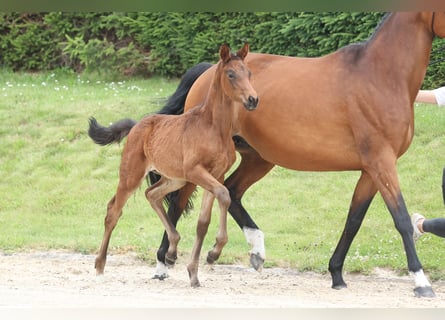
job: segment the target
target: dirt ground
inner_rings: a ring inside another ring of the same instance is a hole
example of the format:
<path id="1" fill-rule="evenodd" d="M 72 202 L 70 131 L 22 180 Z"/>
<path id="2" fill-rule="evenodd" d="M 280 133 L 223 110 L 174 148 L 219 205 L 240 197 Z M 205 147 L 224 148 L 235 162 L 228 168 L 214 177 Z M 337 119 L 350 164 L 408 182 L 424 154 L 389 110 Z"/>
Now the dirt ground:
<path id="1" fill-rule="evenodd" d="M 349 274 L 343 275 L 349 288 L 341 290 L 330 289 L 331 281 L 329 274 L 324 275 L 281 268 L 265 268 L 260 274 L 248 266 L 240 265 L 217 265 L 210 267 L 202 262 L 199 273 L 201 288 L 190 288 L 184 260 L 180 261 L 170 272 L 170 277 L 163 281 L 151 279 L 155 267 L 148 265 L 131 254 L 109 256 L 104 276 L 96 277 L 94 263 L 95 256 L 56 251 L 7 254 L 0 254 L 0 308 L 66 307 L 71 308 L 85 307 L 102 308 L 115 307 L 138 308 L 281 308 L 445 308 L 445 282 L 441 281 L 432 283 L 437 298 L 416 298 L 413 293 L 414 281 L 410 276 L 400 277 L 386 270 L 377 269 L 372 276 Z"/>

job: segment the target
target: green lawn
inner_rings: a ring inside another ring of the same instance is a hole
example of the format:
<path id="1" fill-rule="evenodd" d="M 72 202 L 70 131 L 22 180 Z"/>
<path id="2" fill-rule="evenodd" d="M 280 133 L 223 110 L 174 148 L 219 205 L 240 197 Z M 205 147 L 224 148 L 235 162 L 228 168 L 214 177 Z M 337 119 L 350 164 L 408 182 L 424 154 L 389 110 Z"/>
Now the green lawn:
<path id="1" fill-rule="evenodd" d="M 9 252 L 27 250 L 65 249 L 87 253 L 95 253 L 101 243 L 106 205 L 114 193 L 117 184 L 121 145 L 102 147 L 96 145 L 87 137 L 88 117 L 95 116 L 103 125 L 125 117 L 139 118 L 162 107 L 161 99 L 173 93 L 179 81 L 160 78 L 147 79 L 125 79 L 113 81 L 61 72 L 42 74 L 19 74 L 2 71 L 0 78 L 0 251 Z M 334 172 L 324 173 L 292 171 L 276 167 L 270 174 L 247 191 L 243 203 L 265 234 L 267 260 L 265 266 L 289 266 L 303 270 L 327 272 L 327 264 L 341 234 L 352 194 L 360 172 Z M 399 160 L 399 176 L 406 203 L 411 212 L 418 211 L 430 217 L 445 216 L 441 190 L 441 178 L 444 161 L 445 109 L 420 104 L 416 109 L 416 128 L 414 141 L 408 152 Z M 375 267 L 385 267 L 406 272 L 406 260 L 399 235 L 381 198 L 377 195 L 345 261 L 345 271 L 369 273 Z M 110 252 L 134 251 L 152 264 L 163 232 L 162 224 L 144 198 L 144 184 L 129 201 L 111 239 Z M 427 235 L 417 242 L 418 253 L 428 275 L 433 279 L 445 279 L 445 239 Z M 222 263 L 241 263 L 248 265 L 248 246 L 237 225 L 229 218 L 229 241 L 220 259 Z M 198 194 L 192 214 L 181 219 L 178 229 L 182 237 L 179 248 L 181 259 L 188 260 L 195 234 L 195 224 L 200 201 Z M 218 219 L 216 209 L 205 245 L 205 252 L 213 245 Z"/>

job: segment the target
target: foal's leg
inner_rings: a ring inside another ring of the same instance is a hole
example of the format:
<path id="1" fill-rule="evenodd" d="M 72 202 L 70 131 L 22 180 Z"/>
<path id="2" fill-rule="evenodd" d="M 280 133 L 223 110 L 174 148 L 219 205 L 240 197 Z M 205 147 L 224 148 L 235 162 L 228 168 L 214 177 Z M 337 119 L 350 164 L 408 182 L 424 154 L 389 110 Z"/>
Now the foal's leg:
<path id="1" fill-rule="evenodd" d="M 256 151 L 248 146 L 238 148 L 241 155 L 241 161 L 238 167 L 226 180 L 224 184 L 228 188 L 231 198 L 231 203 L 229 209 L 230 213 L 244 233 L 246 239 L 251 248 L 249 252 L 251 265 L 256 270 L 261 270 L 265 259 L 265 255 L 264 234 L 258 227 L 243 206 L 241 202 L 241 199 L 247 189 L 266 175 L 275 166 L 261 158 Z"/>
<path id="2" fill-rule="evenodd" d="M 107 213 L 104 224 L 105 228 L 103 239 L 98 255 L 95 261 L 96 274 L 103 274 L 106 260 L 107 251 L 111 235 L 122 213 L 122 209 L 128 199 L 141 183 L 145 175 L 145 165 L 133 157 L 127 162 L 121 164 L 119 184 L 115 195 L 109 202 L 107 208 Z M 131 171 L 131 176 L 126 174 Z M 125 168 L 132 168 L 132 170 L 128 170 Z"/>
<path id="3" fill-rule="evenodd" d="M 180 188 L 185 185 L 185 181 L 173 180 L 168 179 L 162 176 L 161 179 L 153 185 L 145 190 L 145 194 L 147 199 L 150 203 L 152 207 L 158 215 L 165 228 L 165 229 L 169 243 L 169 246 L 165 255 L 165 263 L 173 265 L 177 258 L 177 246 L 180 239 L 179 234 L 167 215 L 163 206 L 163 198 L 169 193 L 179 189 Z"/>
<path id="4" fill-rule="evenodd" d="M 170 200 L 169 207 L 167 213 L 170 220 L 176 228 L 177 223 L 185 208 L 190 197 L 193 193 L 196 188 L 193 184 L 188 183 L 176 192 L 174 198 Z M 155 279 L 163 280 L 168 277 L 168 269 L 165 263 L 165 256 L 169 247 L 168 234 L 164 232 L 160 247 L 157 252 L 157 263 L 155 273 L 153 277 Z"/>
<path id="5" fill-rule="evenodd" d="M 361 176 L 357 184 L 354 192 L 345 226 L 340 239 L 334 252 L 329 262 L 329 269 L 332 279 L 332 288 L 337 289 L 345 288 L 346 284 L 343 279 L 342 273 L 344 261 L 351 244 L 361 225 L 370 204 L 376 194 L 377 190 L 370 176 L 366 172 L 362 172 Z"/>
<path id="6" fill-rule="evenodd" d="M 217 197 L 219 205 L 220 213 L 220 218 L 218 230 L 215 244 L 212 250 L 208 252 L 207 262 L 211 264 L 215 262 L 219 258 L 222 251 L 228 240 L 227 227 L 227 213 L 230 202 L 229 192 L 226 188 L 222 189 L 217 193 Z"/>
<path id="7" fill-rule="evenodd" d="M 201 211 L 197 229 L 197 236 L 193 252 L 193 258 L 191 263 L 188 268 L 192 286 L 199 286 L 199 281 L 197 278 L 197 272 L 199 261 L 199 256 L 203 240 L 206 234 L 210 220 L 211 210 L 214 197 L 216 197 L 218 201 L 220 212 L 220 221 L 217 234 L 215 247 L 212 251 L 218 258 L 222 249 L 228 240 L 227 227 L 227 211 L 230 204 L 230 196 L 227 188 L 223 185 L 201 166 L 197 166 L 187 174 L 187 179 L 198 185 L 202 186 L 206 190 Z M 212 195 L 207 194 L 211 191 Z"/>
<path id="8" fill-rule="evenodd" d="M 237 148 L 241 155 L 241 161 L 238 167 L 224 183 L 229 190 L 232 201 L 228 211 L 243 231 L 246 239 L 251 248 L 249 252 L 251 265 L 257 270 L 261 270 L 265 259 L 265 255 L 264 234 L 258 227 L 242 205 L 241 199 L 247 189 L 256 182 L 262 178 L 275 166 L 261 158 L 256 151 L 239 138 L 234 138 Z M 188 184 L 180 189 L 175 197 L 170 203 L 168 210 L 168 216 L 175 227 L 177 222 L 182 214 L 188 200 L 195 189 L 195 184 Z M 157 252 L 157 264 L 154 278 L 162 280 L 168 277 L 168 271 L 165 263 L 165 257 L 169 244 L 166 231 L 164 233 L 163 238 L 160 246 Z"/>
<path id="9" fill-rule="evenodd" d="M 191 260 L 187 267 L 192 287 L 196 287 L 200 286 L 197 274 L 198 273 L 199 259 L 202 247 L 203 242 L 208 230 L 209 225 L 211 220 L 211 213 L 214 200 L 214 195 L 208 191 L 204 190 L 201 208 L 197 224 L 196 233 L 196 239 L 193 248 L 191 256 Z"/>

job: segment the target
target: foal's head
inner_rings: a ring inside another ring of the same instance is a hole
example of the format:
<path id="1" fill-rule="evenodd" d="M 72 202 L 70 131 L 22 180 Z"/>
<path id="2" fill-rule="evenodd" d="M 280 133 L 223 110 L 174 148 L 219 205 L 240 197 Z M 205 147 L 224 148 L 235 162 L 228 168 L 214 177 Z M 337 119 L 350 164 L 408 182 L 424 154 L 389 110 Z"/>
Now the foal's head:
<path id="1" fill-rule="evenodd" d="M 258 104 L 258 96 L 256 92 L 253 88 L 250 82 L 250 78 L 251 74 L 248 68 L 244 62 L 244 59 L 249 51 L 249 45 L 246 43 L 236 54 L 232 54 L 228 45 L 224 43 L 220 48 L 220 60 L 217 69 L 217 75 L 220 79 L 220 84 L 225 95 L 237 102 L 241 102 L 247 110 L 254 110 Z"/>

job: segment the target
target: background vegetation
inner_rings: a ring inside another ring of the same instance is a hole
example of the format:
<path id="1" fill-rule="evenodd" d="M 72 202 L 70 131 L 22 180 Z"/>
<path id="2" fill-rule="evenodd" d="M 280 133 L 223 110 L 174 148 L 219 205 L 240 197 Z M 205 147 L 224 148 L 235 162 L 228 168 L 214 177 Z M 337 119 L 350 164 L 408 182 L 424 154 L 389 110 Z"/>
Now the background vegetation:
<path id="1" fill-rule="evenodd" d="M 65 68 L 77 71 L 92 71 L 103 74 L 107 74 L 181 76 L 190 66 L 203 61 L 215 62 L 217 49 L 222 42 L 227 42 L 237 48 L 245 41 L 249 41 L 253 51 L 294 56 L 320 56 L 331 52 L 347 44 L 366 40 L 374 31 L 384 14 L 380 12 L 223 12 L 216 13 L 202 12 L 145 12 L 123 13 L 110 12 L 94 13 L 72 13 L 50 12 L 48 13 L 16 13 L 0 14 L 0 65 L 10 70 L 37 71 Z M 424 86 L 430 88 L 443 85 L 445 77 L 445 63 L 436 63 L 429 68 Z M 435 39 L 432 60 L 437 60 L 443 57 L 440 40 Z"/>
<path id="2" fill-rule="evenodd" d="M 317 56 L 331 52 L 346 44 L 368 39 L 381 19 L 383 13 L 155 13 L 50 13 L 9 13 L 0 15 L 0 213 L 0 251 L 64 249 L 88 253 L 97 252 L 102 236 L 106 204 L 115 191 L 121 149 L 118 145 L 102 148 L 91 142 L 86 133 L 88 118 L 93 115 L 105 124 L 124 117 L 139 117 L 162 108 L 161 98 L 168 96 L 176 89 L 177 77 L 193 64 L 202 61 L 216 61 L 215 53 L 223 40 L 235 47 L 247 40 L 255 51 L 298 56 Z M 359 176 L 357 172 L 316 173 L 291 171 L 277 167 L 270 174 L 247 191 L 243 203 L 266 234 L 267 266 L 289 266 L 299 269 L 326 272 L 328 261 L 340 237 L 355 184 Z M 400 181 L 410 212 L 418 211 L 433 217 L 443 216 L 441 180 L 444 149 L 445 110 L 434 106 L 418 105 L 416 109 L 416 129 L 413 144 L 399 162 Z M 345 266 L 348 272 L 370 272 L 375 267 L 386 267 L 406 272 L 406 260 L 400 238 L 385 206 L 378 194 L 371 207 L 361 229 L 349 252 Z M 144 185 L 128 203 L 112 238 L 110 253 L 134 251 L 152 264 L 164 229 L 143 196 Z M 445 255 L 443 239 L 426 234 L 417 243 L 419 256 L 432 279 L 445 279 Z M 233 221 L 229 219 L 229 241 L 219 262 L 248 264 L 248 248 L 243 235 Z M 196 211 L 179 222 L 181 259 L 188 259 L 195 233 Z M 430 66 L 424 86 L 439 86 L 444 78 L 443 63 Z M 204 247 L 211 248 L 217 225 L 213 222 Z M 433 59 L 440 58 L 441 53 L 434 53 Z M 441 44 L 435 41 L 435 49 Z"/>
<path id="3" fill-rule="evenodd" d="M 88 117 L 95 116 L 103 125 L 125 117 L 137 118 L 161 108 L 163 99 L 176 89 L 177 81 L 164 78 L 104 80 L 100 77 L 66 71 L 44 73 L 0 72 L 0 252 L 6 253 L 22 250 L 38 250 L 63 249 L 85 253 L 96 253 L 102 239 L 106 204 L 115 192 L 122 145 L 103 147 L 95 145 L 87 135 Z M 273 171 L 248 190 L 244 198 L 244 204 L 265 234 L 267 266 L 293 267 L 301 271 L 327 272 L 327 264 L 341 234 L 355 184 L 359 176 L 359 172 L 298 172 L 276 167 Z M 441 188 L 441 178 L 443 165 L 445 121 L 445 109 L 426 105 L 416 105 L 416 128 L 413 144 L 399 162 L 400 183 L 410 212 L 418 211 L 430 217 L 444 216 Z M 346 259 L 345 268 L 347 272 L 371 272 L 376 266 L 407 272 L 406 260 L 400 237 L 381 198 L 377 195 L 353 244 Z M 163 231 L 162 223 L 144 198 L 144 184 L 128 202 L 111 239 L 110 253 L 133 251 L 148 262 L 153 264 Z M 444 239 L 426 234 L 417 243 L 418 253 L 428 275 L 433 279 L 445 279 L 445 262 Z M 248 266 L 248 246 L 238 226 L 229 218 L 229 241 L 220 259 L 220 263 L 240 263 Z M 199 194 L 195 201 L 195 209 L 188 216 L 181 218 L 178 229 L 182 236 L 179 248 L 181 262 L 188 261 L 195 235 L 196 221 L 200 200 Z M 214 210 L 214 216 L 204 247 L 204 253 L 212 247 L 216 233 L 218 210 Z"/>

